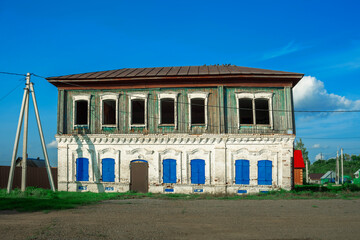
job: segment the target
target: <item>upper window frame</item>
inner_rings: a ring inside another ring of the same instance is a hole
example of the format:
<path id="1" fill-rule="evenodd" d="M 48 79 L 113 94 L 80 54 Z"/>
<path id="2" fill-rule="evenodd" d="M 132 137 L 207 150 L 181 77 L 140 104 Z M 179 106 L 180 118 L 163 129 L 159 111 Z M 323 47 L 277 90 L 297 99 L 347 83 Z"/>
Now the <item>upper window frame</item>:
<path id="1" fill-rule="evenodd" d="M 90 103 L 91 95 L 76 95 L 72 97 L 73 102 L 72 106 L 73 104 L 73 128 L 80 127 L 89 127 L 90 125 Z M 87 109 L 87 124 L 75 124 L 76 110 L 75 112 L 76 106 L 76 101 L 80 101 L 83 100 L 87 101 L 88 104 Z"/>
<path id="2" fill-rule="evenodd" d="M 159 126 L 174 126 L 174 127 L 176 130 L 178 125 L 177 116 L 177 105 L 178 97 L 179 93 L 171 92 L 166 92 L 164 93 L 158 93 L 158 115 L 159 117 L 158 122 Z M 161 123 L 161 117 L 162 119 L 161 112 L 161 100 L 164 99 L 174 99 L 174 124 L 166 124 Z"/>
<path id="3" fill-rule="evenodd" d="M 111 127 L 116 128 L 118 127 L 119 111 L 119 94 L 115 93 L 105 93 L 100 95 L 100 122 L 101 128 L 106 127 Z M 103 124 L 103 119 L 104 115 L 103 110 L 103 101 L 105 100 L 115 100 L 115 124 Z"/>
<path id="4" fill-rule="evenodd" d="M 269 126 L 272 130 L 273 128 L 273 115 L 272 98 L 274 94 L 275 93 L 269 92 L 261 92 L 253 93 L 241 92 L 237 92 L 239 93 L 235 93 L 237 108 L 238 129 L 240 129 L 242 125 L 243 126 Z M 255 99 L 266 99 L 268 100 L 269 108 L 269 124 L 256 124 L 256 114 L 255 103 Z M 240 121 L 240 117 L 239 100 L 244 98 L 250 99 L 253 101 L 252 102 L 253 124 L 241 124 Z"/>
<path id="5" fill-rule="evenodd" d="M 129 105 L 128 103 L 129 109 L 129 116 L 128 120 L 129 122 L 129 126 L 130 130 L 132 127 L 145 127 L 143 128 L 147 129 L 148 122 L 147 118 L 148 106 L 148 93 L 128 93 Z M 144 100 L 144 124 L 132 124 L 132 100 L 139 100 L 137 99 Z"/>
<path id="6" fill-rule="evenodd" d="M 209 128 L 208 127 L 208 99 L 209 93 L 207 92 L 194 92 L 186 94 L 188 95 L 188 101 L 189 121 L 189 128 L 191 129 L 192 126 L 205 126 L 205 129 Z M 191 119 L 191 100 L 197 98 L 204 99 L 204 105 L 205 123 L 203 124 L 192 124 Z"/>

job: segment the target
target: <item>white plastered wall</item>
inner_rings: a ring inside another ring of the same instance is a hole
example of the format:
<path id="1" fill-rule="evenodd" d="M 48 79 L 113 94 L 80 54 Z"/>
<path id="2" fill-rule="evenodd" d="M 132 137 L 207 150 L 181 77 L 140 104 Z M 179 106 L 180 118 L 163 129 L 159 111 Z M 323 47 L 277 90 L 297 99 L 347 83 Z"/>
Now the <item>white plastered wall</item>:
<path id="1" fill-rule="evenodd" d="M 132 135 L 89 135 L 85 138 L 78 136 L 57 136 L 58 146 L 59 190 L 72 191 L 79 191 L 75 176 L 76 170 L 75 161 L 77 157 L 85 157 L 89 159 L 89 182 L 81 182 L 80 185 L 86 185 L 86 189 L 80 191 L 102 191 L 107 187 L 113 187 L 112 191 L 124 192 L 129 190 L 130 178 L 130 161 L 138 159 L 146 160 L 149 165 L 149 192 L 163 192 L 169 184 L 162 184 L 162 160 L 169 158 L 176 160 L 177 172 L 177 183 L 170 186 L 178 193 L 192 193 L 195 188 L 200 188 L 209 193 L 235 193 L 240 189 L 245 189 L 249 193 L 282 188 L 291 189 L 291 161 L 294 135 L 281 135 L 273 137 L 254 136 L 244 137 L 225 135 L 204 135 L 200 136 L 182 135 L 171 135 L 171 137 L 164 135 Z M 236 159 L 245 159 L 250 161 L 250 185 L 235 185 L 235 163 Z M 257 185 L 257 164 L 258 160 L 272 160 L 272 185 Z M 192 159 L 205 159 L 205 185 L 191 184 L 191 168 L 190 164 Z M 101 181 L 101 162 L 102 158 L 115 158 L 115 183 L 105 183 Z"/>

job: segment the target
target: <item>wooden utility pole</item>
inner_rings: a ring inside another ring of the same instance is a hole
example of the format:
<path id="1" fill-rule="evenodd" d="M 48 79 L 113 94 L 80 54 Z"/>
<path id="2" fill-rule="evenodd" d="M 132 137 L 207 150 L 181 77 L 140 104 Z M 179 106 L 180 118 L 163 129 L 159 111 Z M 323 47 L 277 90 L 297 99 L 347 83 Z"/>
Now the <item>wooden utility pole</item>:
<path id="1" fill-rule="evenodd" d="M 339 184 L 339 151 L 337 151 L 336 164 L 336 177 L 335 182 L 336 180 L 336 184 Z"/>
<path id="2" fill-rule="evenodd" d="M 26 86 L 24 90 L 24 94 L 22 102 L 15 140 L 9 176 L 7 188 L 7 193 L 10 193 L 12 187 L 15 167 L 16 159 L 18 148 L 19 141 L 22 125 L 23 119 L 24 121 L 23 143 L 22 172 L 21 190 L 25 192 L 26 186 L 26 180 L 27 158 L 27 146 L 28 120 L 29 98 L 31 91 L 35 112 L 40 138 L 45 159 L 46 166 L 50 184 L 52 190 L 55 191 L 55 188 L 51 172 L 50 165 L 47 152 L 42 130 L 35 94 L 33 86 L 33 83 L 30 82 L 30 78 L 31 74 L 27 72 L 26 79 Z"/>
<path id="3" fill-rule="evenodd" d="M 305 163 L 306 163 L 306 167 L 305 171 L 306 169 L 306 174 L 305 178 L 307 185 L 309 183 L 308 170 L 308 161 L 306 158 Z"/>
<path id="4" fill-rule="evenodd" d="M 341 182 L 343 185 L 344 181 L 344 175 L 343 162 L 344 158 L 343 160 L 343 148 L 341 148 Z"/>

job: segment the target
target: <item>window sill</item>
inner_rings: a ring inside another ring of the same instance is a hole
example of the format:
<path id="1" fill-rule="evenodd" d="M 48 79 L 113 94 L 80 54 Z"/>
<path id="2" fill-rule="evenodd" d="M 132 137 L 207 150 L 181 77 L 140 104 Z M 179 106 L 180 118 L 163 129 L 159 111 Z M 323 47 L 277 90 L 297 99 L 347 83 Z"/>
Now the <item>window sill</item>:
<path id="1" fill-rule="evenodd" d="M 137 124 L 134 124 L 130 125 L 130 128 L 144 128 L 147 127 L 143 124 L 135 125 Z"/>
<path id="2" fill-rule="evenodd" d="M 199 126 L 206 127 L 205 123 L 203 124 L 191 124 L 191 126 Z"/>
<path id="3" fill-rule="evenodd" d="M 175 127 L 175 124 L 159 124 L 158 127 Z"/>
<path id="4" fill-rule="evenodd" d="M 104 131 L 109 130 L 115 130 L 118 128 L 116 126 L 112 125 L 113 126 L 109 125 L 103 125 L 102 128 L 102 130 L 106 130 Z"/>
<path id="5" fill-rule="evenodd" d="M 79 129 L 87 129 L 90 127 L 87 125 L 74 125 L 74 130 Z"/>

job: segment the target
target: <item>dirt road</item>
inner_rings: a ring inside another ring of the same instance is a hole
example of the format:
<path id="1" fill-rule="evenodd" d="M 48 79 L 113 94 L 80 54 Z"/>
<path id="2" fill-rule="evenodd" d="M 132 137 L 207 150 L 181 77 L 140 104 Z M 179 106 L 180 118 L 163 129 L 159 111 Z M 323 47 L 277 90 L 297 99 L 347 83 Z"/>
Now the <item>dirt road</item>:
<path id="1" fill-rule="evenodd" d="M 60 211 L 28 213 L 18 213 L 10 211 L 0 212 L 0 239 L 137 239 L 274 239 L 359 239 L 360 233 L 360 200 L 239 200 L 235 201 L 225 200 L 168 200 L 146 199 L 132 199 L 130 200 L 114 200 L 70 210 Z"/>

